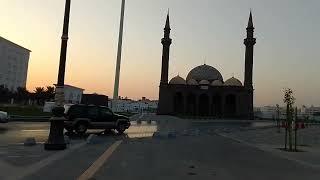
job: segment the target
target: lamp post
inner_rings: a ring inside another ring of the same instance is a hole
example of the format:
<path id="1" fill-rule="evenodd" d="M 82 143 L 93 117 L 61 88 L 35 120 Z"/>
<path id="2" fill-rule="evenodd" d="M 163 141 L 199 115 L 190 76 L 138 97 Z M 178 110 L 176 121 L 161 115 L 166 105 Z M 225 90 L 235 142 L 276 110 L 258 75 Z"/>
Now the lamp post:
<path id="1" fill-rule="evenodd" d="M 64 131 L 64 107 L 63 107 L 65 99 L 64 98 L 64 86 L 65 70 L 66 60 L 67 48 L 68 36 L 69 24 L 70 10 L 71 0 L 66 0 L 65 9 L 63 29 L 63 33 L 61 39 L 62 39 L 61 46 L 60 59 L 58 77 L 58 82 L 56 86 L 55 97 L 55 107 L 52 111 L 53 115 L 50 120 L 50 131 L 49 136 L 47 141 L 44 145 L 44 149 L 47 150 L 62 150 L 66 149 L 66 144 L 64 138 L 63 129 Z"/>

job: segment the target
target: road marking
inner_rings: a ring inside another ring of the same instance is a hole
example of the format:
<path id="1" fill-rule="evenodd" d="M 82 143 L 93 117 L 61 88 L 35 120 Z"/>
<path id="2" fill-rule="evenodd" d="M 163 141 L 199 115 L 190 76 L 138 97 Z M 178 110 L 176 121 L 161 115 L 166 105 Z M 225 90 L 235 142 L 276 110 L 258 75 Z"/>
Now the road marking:
<path id="1" fill-rule="evenodd" d="M 27 167 L 25 168 L 17 169 L 16 170 L 11 172 L 20 172 L 18 173 L 12 174 L 6 179 L 12 179 L 16 180 L 17 179 L 21 179 L 27 176 L 36 172 L 40 169 L 53 163 L 54 162 L 63 158 L 67 155 L 75 150 L 80 148 L 87 144 L 84 142 L 82 143 L 77 144 L 73 146 L 72 146 L 66 150 L 58 152 L 54 153 L 56 154 L 51 155 L 47 158 L 42 160 L 37 163 Z"/>
<path id="2" fill-rule="evenodd" d="M 7 145 L 24 145 L 24 143 L 22 142 L 18 143 L 10 143 Z M 35 143 L 37 144 L 37 145 L 46 143 L 44 141 L 40 141 Z"/>
<path id="3" fill-rule="evenodd" d="M 79 177 L 78 176 L 78 180 L 87 180 L 93 177 L 94 175 L 102 166 L 109 158 L 112 154 L 122 142 L 122 140 L 118 141 L 117 141 L 108 148 L 93 164 Z"/>
<path id="4" fill-rule="evenodd" d="M 6 156 L 9 158 L 19 158 L 23 156 L 15 155 Z"/>
<path id="5" fill-rule="evenodd" d="M 44 130 L 39 130 L 41 129 L 37 130 L 22 130 L 20 131 L 27 132 L 48 132 L 48 129 Z"/>

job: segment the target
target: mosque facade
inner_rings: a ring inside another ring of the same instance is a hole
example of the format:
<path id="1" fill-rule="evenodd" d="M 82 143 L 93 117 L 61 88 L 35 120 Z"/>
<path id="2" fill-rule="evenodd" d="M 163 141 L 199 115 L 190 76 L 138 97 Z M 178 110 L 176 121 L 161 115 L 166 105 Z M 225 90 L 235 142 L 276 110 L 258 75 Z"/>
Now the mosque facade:
<path id="1" fill-rule="evenodd" d="M 219 71 L 215 68 L 209 65 L 205 64 L 193 68 L 188 74 L 186 78 L 180 77 L 179 75 L 168 81 L 169 61 L 170 46 L 172 42 L 170 35 L 170 24 L 169 13 L 167 16 L 164 32 L 164 36 L 161 42 L 163 46 L 162 55 L 162 60 L 161 77 L 159 89 L 159 100 L 157 114 L 166 115 L 200 116 L 208 116 L 218 118 L 254 119 L 253 108 L 253 92 L 254 92 L 252 80 L 253 70 L 253 53 L 256 40 L 254 37 L 254 29 L 251 11 L 250 14 L 247 29 L 247 37 L 243 40 L 246 47 L 245 54 L 245 66 L 244 79 L 243 83 L 238 79 L 234 77 L 225 80 Z"/>

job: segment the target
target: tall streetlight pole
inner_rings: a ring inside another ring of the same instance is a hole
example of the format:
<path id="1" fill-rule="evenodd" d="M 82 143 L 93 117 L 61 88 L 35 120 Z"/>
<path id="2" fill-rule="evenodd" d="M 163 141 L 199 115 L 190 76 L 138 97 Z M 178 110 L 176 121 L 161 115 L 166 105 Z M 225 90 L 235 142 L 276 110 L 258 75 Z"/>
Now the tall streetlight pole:
<path id="1" fill-rule="evenodd" d="M 122 49 L 123 31 L 124 18 L 125 8 L 125 0 L 122 0 L 121 8 L 120 25 L 119 32 L 118 47 L 117 58 L 116 67 L 115 80 L 114 84 L 113 101 L 112 106 L 113 110 L 115 110 L 117 101 L 118 99 L 119 86 L 120 72 L 121 61 Z"/>
<path id="2" fill-rule="evenodd" d="M 64 128 L 64 107 L 63 107 L 65 99 L 64 98 L 64 88 L 65 70 L 66 62 L 67 48 L 68 36 L 69 24 L 70 12 L 71 0 L 66 0 L 65 9 L 63 29 L 63 33 L 61 38 L 62 40 L 61 46 L 60 59 L 58 77 L 58 81 L 56 86 L 55 99 L 55 103 L 56 107 L 52 110 L 53 116 L 50 120 L 51 124 L 50 125 L 50 133 L 47 141 L 44 145 L 45 150 L 62 150 L 66 149 L 66 144 L 64 138 L 63 132 Z"/>

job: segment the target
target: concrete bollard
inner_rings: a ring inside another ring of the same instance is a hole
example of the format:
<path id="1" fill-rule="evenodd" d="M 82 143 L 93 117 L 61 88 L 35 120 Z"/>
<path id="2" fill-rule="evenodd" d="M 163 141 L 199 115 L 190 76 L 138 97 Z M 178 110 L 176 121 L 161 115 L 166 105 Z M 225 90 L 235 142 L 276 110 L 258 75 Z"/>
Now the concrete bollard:
<path id="1" fill-rule="evenodd" d="M 71 142 L 69 136 L 64 135 L 66 136 L 64 136 L 65 142 L 66 144 L 70 144 Z"/>
<path id="2" fill-rule="evenodd" d="M 35 146 L 37 144 L 35 138 L 33 137 L 28 137 L 30 138 L 26 138 L 24 142 L 24 146 Z"/>

